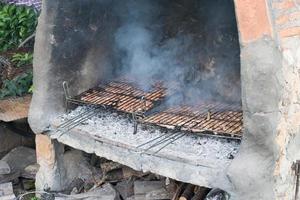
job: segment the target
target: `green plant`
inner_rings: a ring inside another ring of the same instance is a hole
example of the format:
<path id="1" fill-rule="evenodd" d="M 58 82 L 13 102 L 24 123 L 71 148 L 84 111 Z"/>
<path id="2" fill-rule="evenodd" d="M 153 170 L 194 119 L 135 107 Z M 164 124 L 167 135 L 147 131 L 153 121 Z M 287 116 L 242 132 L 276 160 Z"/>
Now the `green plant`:
<path id="1" fill-rule="evenodd" d="M 31 53 L 17 53 L 12 56 L 12 62 L 18 67 L 25 66 L 23 65 L 28 65 L 32 64 L 33 58 L 33 54 Z"/>
<path id="2" fill-rule="evenodd" d="M 28 90 L 28 93 L 32 94 L 34 90 L 34 86 L 32 84 Z"/>
<path id="3" fill-rule="evenodd" d="M 29 36 L 32 35 L 35 30 L 37 23 L 37 15 L 35 11 L 31 8 L 22 6 L 18 6 L 10 4 L 6 5 L 0 7 L 0 51 L 5 51 L 15 47 L 23 41 Z"/>
<path id="4" fill-rule="evenodd" d="M 33 77 L 32 72 L 27 72 L 17 76 L 11 80 L 5 80 L 4 79 L 2 88 L 0 91 L 0 99 L 3 99 L 4 97 L 11 96 L 21 96 L 27 93 L 32 85 L 32 79 Z"/>
<path id="5" fill-rule="evenodd" d="M 39 200 L 41 199 L 37 197 L 33 197 L 29 200 Z"/>

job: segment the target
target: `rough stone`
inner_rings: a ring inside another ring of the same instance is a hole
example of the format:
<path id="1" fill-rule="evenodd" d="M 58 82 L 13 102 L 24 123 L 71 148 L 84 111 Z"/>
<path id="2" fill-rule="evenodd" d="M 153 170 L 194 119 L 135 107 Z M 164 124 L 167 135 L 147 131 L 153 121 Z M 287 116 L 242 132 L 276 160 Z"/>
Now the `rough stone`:
<path id="1" fill-rule="evenodd" d="M 76 194 L 81 193 L 82 190 L 83 192 L 84 186 L 85 185 L 83 180 L 79 178 L 75 178 L 71 183 L 69 186 L 70 193 L 67 188 L 66 192 L 68 195 L 68 193 L 72 194 Z"/>
<path id="2" fill-rule="evenodd" d="M 167 192 L 165 188 L 164 187 L 164 181 L 146 181 L 138 180 L 134 182 L 134 198 L 137 199 L 154 200 L 161 199 L 166 199 L 161 197 L 169 197 L 169 195 L 167 195 Z"/>
<path id="3" fill-rule="evenodd" d="M 36 157 L 35 150 L 30 148 L 24 147 L 18 147 L 14 149 L 5 156 L 2 159 L 2 161 L 6 162 L 9 166 L 11 170 L 11 173 L 6 175 L 0 175 L 0 183 L 11 181 L 20 176 L 22 172 L 26 167 L 35 163 L 36 163 Z"/>
<path id="4" fill-rule="evenodd" d="M 113 170 L 120 169 L 123 167 L 121 164 L 115 162 L 109 161 L 108 162 L 104 162 L 100 164 L 100 167 L 102 171 L 104 174 L 108 173 L 108 172 Z"/>
<path id="5" fill-rule="evenodd" d="M 277 128 L 278 132 L 275 139 L 279 152 L 276 156 L 276 162 L 274 174 L 276 180 L 275 193 L 278 199 L 293 199 L 295 192 L 295 173 L 291 167 L 294 162 L 300 159 L 300 153 L 299 149 L 300 143 L 300 37 L 298 36 L 287 38 L 282 41 L 283 57 L 284 85 L 284 91 L 282 100 L 280 106 L 281 117 Z"/>
<path id="6" fill-rule="evenodd" d="M 106 181 L 120 181 L 125 179 L 129 179 L 133 177 L 141 177 L 145 175 L 145 173 L 137 171 L 134 170 L 128 167 L 126 167 L 122 165 L 122 168 L 118 168 L 111 170 L 107 172 L 103 171 L 103 179 Z"/>
<path id="7" fill-rule="evenodd" d="M 83 180 L 86 184 L 91 183 L 95 184 L 99 182 L 102 178 L 96 171 L 89 163 L 87 159 L 83 154 L 83 152 L 76 150 L 71 150 L 64 152 L 64 147 L 56 141 L 49 138 L 46 136 L 38 135 L 36 136 L 41 138 L 37 139 L 38 163 L 41 167 L 36 176 L 36 187 L 42 190 L 59 191 L 63 191 L 70 192 L 74 188 L 73 184 L 75 179 L 79 179 Z M 56 162 L 56 159 L 59 159 L 59 162 Z"/>
<path id="8" fill-rule="evenodd" d="M 78 150 L 70 150 L 65 153 L 64 158 L 64 169 L 66 170 L 66 174 L 64 182 L 64 185 L 68 186 L 69 185 L 76 179 L 80 179 L 87 183 L 88 182 L 94 182 L 92 166 L 89 163 L 86 157 L 84 157 L 83 152 Z"/>
<path id="9" fill-rule="evenodd" d="M 15 148 L 19 146 L 23 146 L 34 147 L 34 137 L 30 138 L 31 137 L 25 137 L 18 134 L 6 128 L 4 123 L 1 123 L 0 126 L 0 159 L 10 151 Z"/>
<path id="10" fill-rule="evenodd" d="M 64 134 L 58 139 L 60 142 L 73 147 L 73 148 L 80 149 L 88 153 L 94 153 L 101 157 L 109 158 L 114 161 L 128 166 L 137 171 L 151 172 L 153 173 L 162 175 L 179 181 L 191 183 L 197 185 L 202 185 L 208 187 L 218 187 L 227 191 L 230 184 L 225 176 L 228 163 L 224 159 L 214 163 L 214 167 L 207 167 L 207 166 L 195 163 L 190 160 L 188 161 L 160 155 L 160 156 L 144 153 L 137 152 L 136 150 L 121 146 L 116 143 L 98 140 L 97 141 L 90 137 L 90 135 L 85 132 L 72 131 L 68 134 Z M 56 138 L 54 134 L 52 138 Z"/>
<path id="11" fill-rule="evenodd" d="M 22 171 L 21 176 L 21 177 L 31 179 L 35 179 L 35 178 L 40 166 L 36 163 L 28 166 Z"/>
<path id="12" fill-rule="evenodd" d="M 33 72 L 35 77 L 33 81 L 35 90 L 32 100 L 28 119 L 32 130 L 36 133 L 43 133 L 47 128 L 50 120 L 62 113 L 65 112 L 64 103 L 64 94 L 62 85 L 65 80 L 70 84 L 70 95 L 74 95 L 94 86 L 104 77 L 109 76 L 111 67 L 110 58 L 111 56 L 110 51 L 111 47 L 107 44 L 111 40 L 105 36 L 114 37 L 110 33 L 113 26 L 112 21 L 102 20 L 106 15 L 106 8 L 102 5 L 103 1 L 78 1 L 74 2 L 68 1 L 54 1 L 52 0 L 43 2 L 42 11 L 39 18 L 35 40 L 35 53 L 33 63 L 34 67 Z M 72 24 L 76 24 L 76 28 L 66 28 L 62 26 L 58 26 L 65 18 L 67 13 L 77 13 L 76 15 L 70 14 L 67 20 Z M 82 12 L 83 9 L 88 12 Z M 104 31 L 108 33 L 103 35 Z M 90 21 L 90 24 L 85 22 Z M 96 12 L 89 12 L 92 10 Z"/>
<path id="13" fill-rule="evenodd" d="M 3 200 L 14 200 L 15 198 L 15 196 L 13 192 L 13 187 L 11 182 L 9 183 L 4 183 L 0 184 L 0 199 Z"/>
<path id="14" fill-rule="evenodd" d="M 189 135 L 162 150 L 159 154 L 152 154 L 152 152 L 144 152 L 141 150 L 137 150 L 136 146 L 150 140 L 162 134 L 161 132 L 157 132 L 150 134 L 146 131 L 139 128 L 138 134 L 133 136 L 130 130 L 133 126 L 128 125 L 120 119 L 114 124 L 113 128 L 109 127 L 110 118 L 107 123 L 105 117 L 96 117 L 91 119 L 90 126 L 86 123 L 59 137 L 54 130 L 47 133 L 54 139 L 58 138 L 59 142 L 63 143 L 77 149 L 80 149 L 88 153 L 96 153 L 98 156 L 106 158 L 130 167 L 137 171 L 150 172 L 175 179 L 184 182 L 189 182 L 198 185 L 202 185 L 208 187 L 219 187 L 226 190 L 230 186 L 224 172 L 231 161 L 226 155 L 230 152 L 237 151 L 238 146 L 238 142 L 224 140 L 220 139 L 203 137 L 197 137 Z M 104 133 L 98 129 L 93 127 L 93 122 L 99 119 L 104 121 L 107 126 Z M 122 177 L 122 169 L 111 174 L 118 174 L 120 180 Z M 192 148 L 187 148 L 183 150 L 180 146 L 188 146 L 194 144 Z M 115 135 L 111 130 L 119 130 Z M 66 116 L 72 115 L 77 109 Z M 113 129 L 116 125 L 119 129 Z M 101 116 L 106 115 L 102 112 Z M 194 175 L 189 172 L 193 171 Z M 90 129 L 95 130 L 90 132 Z M 199 145 L 198 141 L 202 144 Z M 62 118 L 60 116 L 58 120 Z"/>
<path id="15" fill-rule="evenodd" d="M 123 170 L 121 169 L 116 169 L 112 170 L 105 174 L 103 179 L 106 181 L 111 182 L 120 181 L 124 179 Z"/>
<path id="16" fill-rule="evenodd" d="M 141 171 L 138 171 L 134 170 L 131 168 L 125 166 L 122 168 L 123 174 L 124 179 L 128 179 L 132 177 L 142 177 L 150 173 L 145 173 Z"/>
<path id="17" fill-rule="evenodd" d="M 132 196 L 125 199 L 127 200 L 145 200 L 145 196 L 143 195 L 134 195 Z"/>
<path id="18" fill-rule="evenodd" d="M 134 193 L 133 181 L 129 179 L 130 180 L 125 180 L 120 182 L 116 184 L 115 188 L 119 193 L 123 199 L 125 199 L 135 194 Z"/>
<path id="19" fill-rule="evenodd" d="M 65 186 L 63 181 L 65 178 L 65 172 L 63 160 L 64 146 L 55 140 L 52 140 L 47 136 L 39 134 L 36 137 L 36 141 L 37 161 L 40 166 L 38 173 L 36 175 L 36 189 L 41 191 L 46 190 L 55 191 L 59 191 L 63 190 Z"/>
<path id="20" fill-rule="evenodd" d="M 275 160 L 274 155 L 278 154 L 274 140 L 277 133 L 276 131 L 280 116 L 279 109 L 279 104 L 283 92 L 281 64 L 281 56 L 275 42 L 268 38 L 264 38 L 246 46 L 242 50 L 242 78 L 243 82 L 242 87 L 243 93 L 242 97 L 243 101 L 244 117 L 244 136 L 241 148 L 239 154 L 233 161 L 228 172 L 230 179 L 236 188 L 236 192 L 231 192 L 234 196 L 231 198 L 238 199 L 276 199 L 274 195 L 273 185 L 275 181 L 273 175 L 275 164 Z M 262 53 L 255 54 L 258 50 Z M 259 162 L 259 167 L 256 166 Z"/>
<path id="21" fill-rule="evenodd" d="M 134 182 L 134 193 L 135 195 L 139 195 L 143 194 L 144 195 L 150 192 L 160 189 L 164 187 L 164 182 L 162 181 L 142 181 L 138 180 Z"/>
<path id="22" fill-rule="evenodd" d="M 3 175 L 8 174 L 12 171 L 11 170 L 8 164 L 7 163 L 7 162 L 0 160 L 0 175 Z"/>
<path id="23" fill-rule="evenodd" d="M 120 200 L 118 193 L 115 190 L 110 184 L 107 184 L 103 186 L 104 187 L 94 189 L 88 192 L 74 195 L 65 195 L 60 197 L 56 197 L 55 200 L 72 200 L 76 199 L 85 200 Z"/>
<path id="24" fill-rule="evenodd" d="M 156 200 L 167 199 L 171 199 L 171 196 L 169 192 L 164 188 L 156 190 L 155 190 L 147 193 L 145 197 L 146 200 Z"/>
<path id="25" fill-rule="evenodd" d="M 25 191 L 31 191 L 35 189 L 35 180 L 31 179 L 22 179 L 21 182 L 22 180 L 22 184 Z"/>

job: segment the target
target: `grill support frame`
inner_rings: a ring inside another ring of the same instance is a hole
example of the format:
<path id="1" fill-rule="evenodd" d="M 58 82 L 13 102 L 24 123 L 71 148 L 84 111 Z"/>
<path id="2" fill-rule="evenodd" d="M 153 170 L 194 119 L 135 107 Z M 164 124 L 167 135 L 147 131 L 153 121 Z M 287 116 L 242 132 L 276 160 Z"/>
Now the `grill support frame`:
<path id="1" fill-rule="evenodd" d="M 205 104 L 198 105 L 199 110 L 192 110 L 197 109 L 197 105 L 195 108 L 187 106 L 180 108 L 169 108 L 166 110 L 159 111 L 148 116 L 145 116 L 145 113 L 152 109 L 137 109 L 137 111 L 127 112 L 133 121 L 134 130 L 133 134 L 136 134 L 138 124 L 154 126 L 162 128 L 178 130 L 188 133 L 196 134 L 207 135 L 230 139 L 242 139 L 242 112 L 237 109 L 237 106 L 233 105 L 220 104 L 220 103 L 213 105 L 213 103 L 209 104 Z M 126 110 L 116 109 L 115 106 L 119 103 L 113 103 L 108 105 L 98 104 L 99 100 L 93 101 L 93 100 L 98 98 L 97 95 L 92 96 L 92 101 L 85 101 L 80 99 L 84 94 L 88 94 L 91 89 L 77 96 L 73 97 L 70 96 L 68 83 L 64 80 L 63 86 L 66 110 L 70 110 L 70 105 L 74 104 L 77 105 L 99 105 L 106 109 L 111 109 L 126 113 Z M 229 108 L 235 108 L 235 110 L 227 110 L 229 114 L 225 114 L 222 120 L 214 118 L 220 115 L 222 118 L 222 112 Z M 124 93 L 131 92 L 136 94 L 141 92 L 130 91 L 130 86 L 123 82 L 122 85 L 128 89 L 124 91 Z M 155 119 L 156 114 L 164 114 L 168 116 L 162 119 L 151 120 L 151 118 Z M 214 131 L 224 124 L 226 125 L 230 125 L 225 131 Z M 146 99 L 144 95 L 139 100 L 142 105 L 146 104 Z M 228 133 L 226 130 L 240 130 L 240 132 L 234 132 Z M 116 82 L 109 82 L 109 85 L 116 85 Z M 103 86 L 101 86 L 101 91 L 108 89 Z M 210 129 L 200 128 L 204 126 L 211 127 Z M 231 116 L 230 116 L 230 111 L 232 113 L 237 112 Z M 153 108 L 155 107 L 155 103 L 153 103 Z M 122 88 L 119 88 L 122 93 Z M 234 120 L 230 121 L 233 117 Z"/>

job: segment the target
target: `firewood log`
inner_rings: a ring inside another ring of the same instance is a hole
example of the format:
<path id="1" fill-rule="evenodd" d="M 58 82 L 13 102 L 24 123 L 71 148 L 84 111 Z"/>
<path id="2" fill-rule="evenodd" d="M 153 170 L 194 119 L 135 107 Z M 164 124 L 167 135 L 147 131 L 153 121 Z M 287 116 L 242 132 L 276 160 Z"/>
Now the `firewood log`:
<path id="1" fill-rule="evenodd" d="M 194 196 L 191 200 L 204 200 L 207 194 L 209 193 L 210 189 L 203 187 L 199 187 L 196 192 Z"/>
<path id="2" fill-rule="evenodd" d="M 194 195 L 194 190 L 195 186 L 190 184 L 189 184 L 184 191 L 180 197 L 179 200 L 191 200 L 191 199 Z"/>
<path id="3" fill-rule="evenodd" d="M 173 200 L 178 200 L 178 199 L 180 195 L 184 190 L 185 189 L 187 184 L 183 183 L 181 183 L 178 187 L 172 199 Z"/>

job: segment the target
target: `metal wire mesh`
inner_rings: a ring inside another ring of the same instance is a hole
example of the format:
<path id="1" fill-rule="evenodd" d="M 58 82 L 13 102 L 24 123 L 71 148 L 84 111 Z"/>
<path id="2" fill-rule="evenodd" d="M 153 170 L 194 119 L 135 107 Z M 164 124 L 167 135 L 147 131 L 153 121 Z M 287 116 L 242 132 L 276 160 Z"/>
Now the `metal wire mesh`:
<path id="1" fill-rule="evenodd" d="M 224 134 L 234 136 L 241 136 L 242 132 L 242 112 L 240 106 L 224 104 L 215 102 L 204 102 L 194 106 L 181 106 L 170 108 L 166 110 L 147 117 L 143 119 L 143 122 L 161 126 L 169 128 L 174 129 L 179 127 L 181 130 L 185 130 L 193 132 L 198 132 L 209 131 L 213 132 L 217 134 Z"/>
<path id="2" fill-rule="evenodd" d="M 149 110 L 155 106 L 155 104 L 162 100 L 166 94 L 166 89 L 162 87 L 156 86 L 151 90 L 147 92 L 142 90 L 138 88 L 132 84 L 118 81 L 114 81 L 107 84 L 104 84 L 97 87 L 89 90 L 83 93 L 74 99 L 76 99 L 85 102 L 89 104 L 109 106 L 117 110 L 129 113 L 138 112 L 145 112 Z"/>
<path id="3" fill-rule="evenodd" d="M 208 131 L 218 135 L 238 137 L 242 137 L 242 109 L 240 105 L 233 105 L 224 103 L 204 101 L 192 106 L 179 106 L 160 110 L 155 113 L 145 117 L 139 121 L 143 123 L 165 127 L 171 129 L 178 129 L 198 133 Z M 124 81 L 114 81 L 100 85 L 85 92 L 74 98 L 74 100 L 83 103 L 95 105 L 109 106 L 109 107 L 122 112 L 131 113 L 136 113 L 140 112 L 145 113 L 153 108 L 167 96 L 166 88 L 159 84 L 154 85 L 152 89 L 148 91 L 144 91 L 132 83 Z"/>

